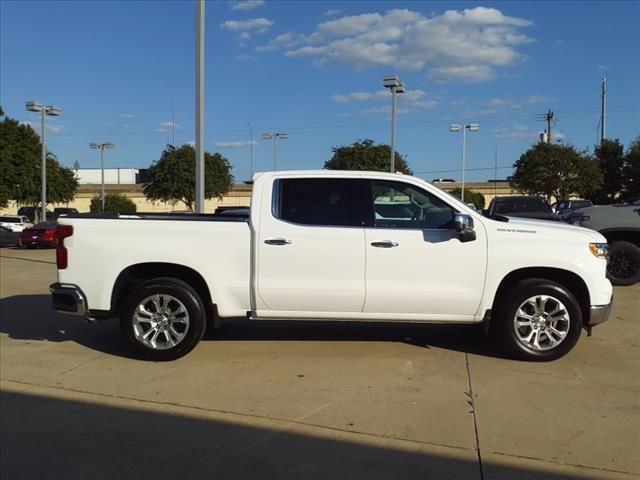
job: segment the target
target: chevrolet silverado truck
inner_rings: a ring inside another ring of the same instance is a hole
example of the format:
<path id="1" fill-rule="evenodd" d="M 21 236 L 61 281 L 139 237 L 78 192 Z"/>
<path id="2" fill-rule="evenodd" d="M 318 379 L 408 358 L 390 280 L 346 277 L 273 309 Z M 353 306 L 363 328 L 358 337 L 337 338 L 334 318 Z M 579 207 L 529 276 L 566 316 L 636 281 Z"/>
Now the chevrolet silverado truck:
<path id="1" fill-rule="evenodd" d="M 560 358 L 573 348 L 582 332 L 608 319 L 612 300 L 612 286 L 606 277 L 607 243 L 600 233 L 573 225 L 498 216 L 487 218 L 438 188 L 418 178 L 397 174 L 355 171 L 292 171 L 255 174 L 249 215 L 170 215 L 154 214 L 110 215 L 72 214 L 59 218 L 57 255 L 58 281 L 50 287 L 54 310 L 85 316 L 89 321 L 118 316 L 124 336 L 141 357 L 153 360 L 171 360 L 185 355 L 199 343 L 207 327 L 229 318 L 396 322 L 483 325 L 511 355 L 521 359 L 542 361 Z"/>

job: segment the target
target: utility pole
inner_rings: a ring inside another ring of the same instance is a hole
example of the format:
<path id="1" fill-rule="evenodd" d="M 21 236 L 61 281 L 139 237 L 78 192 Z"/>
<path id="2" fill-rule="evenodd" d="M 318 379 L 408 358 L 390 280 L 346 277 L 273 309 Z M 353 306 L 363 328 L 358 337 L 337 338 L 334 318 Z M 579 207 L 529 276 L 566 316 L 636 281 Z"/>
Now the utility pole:
<path id="1" fill-rule="evenodd" d="M 601 137 L 600 142 L 601 146 L 605 138 L 606 132 L 605 128 L 606 124 L 606 77 L 602 79 L 601 110 L 601 120 L 600 124 L 601 128 Z"/>
<path id="2" fill-rule="evenodd" d="M 175 130 L 176 126 L 175 119 L 175 93 L 173 93 L 172 100 L 172 145 L 175 150 Z"/>
<path id="3" fill-rule="evenodd" d="M 554 112 L 549 109 L 547 113 L 545 114 L 537 114 L 535 118 L 539 121 L 546 121 L 547 123 L 547 137 L 546 142 L 550 144 L 552 139 L 551 135 L 552 121 L 554 117 Z"/>

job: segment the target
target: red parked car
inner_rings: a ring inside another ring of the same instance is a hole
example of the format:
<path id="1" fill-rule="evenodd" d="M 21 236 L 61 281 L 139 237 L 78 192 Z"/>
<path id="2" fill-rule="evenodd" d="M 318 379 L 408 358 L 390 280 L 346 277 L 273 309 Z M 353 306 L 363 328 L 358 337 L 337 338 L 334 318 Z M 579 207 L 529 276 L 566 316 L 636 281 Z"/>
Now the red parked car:
<path id="1" fill-rule="evenodd" d="M 52 248 L 56 247 L 57 241 L 56 230 L 58 223 L 54 221 L 48 221 L 46 222 L 42 222 L 32 227 L 23 230 L 20 235 L 20 239 L 21 245 L 27 248 L 47 247 Z"/>

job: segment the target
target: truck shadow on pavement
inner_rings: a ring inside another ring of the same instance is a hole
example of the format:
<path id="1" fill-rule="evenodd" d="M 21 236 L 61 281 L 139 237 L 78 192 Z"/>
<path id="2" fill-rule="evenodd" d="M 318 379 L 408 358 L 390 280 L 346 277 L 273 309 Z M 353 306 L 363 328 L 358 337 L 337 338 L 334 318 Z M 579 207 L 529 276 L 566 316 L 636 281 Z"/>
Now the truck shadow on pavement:
<path id="1" fill-rule="evenodd" d="M 438 348 L 491 357 L 506 358 L 494 347 L 478 326 L 440 325 L 429 325 L 394 323 L 304 321 L 250 320 L 232 320 L 222 323 L 222 328 L 214 332 L 207 332 L 203 341 L 275 341 L 309 341 L 396 342 L 427 349 Z M 52 310 L 49 295 L 18 295 L 0 299 L 0 331 L 13 339 L 57 342 L 72 341 L 91 349 L 113 355 L 129 358 L 135 358 L 120 332 L 118 320 L 112 319 L 88 325 L 81 317 L 59 314 Z"/>
<path id="2" fill-rule="evenodd" d="M 486 478 L 542 480 L 577 480 L 585 477 L 561 471 L 549 471 L 550 464 L 509 465 L 485 460 L 481 471 L 475 450 L 435 448 L 428 445 L 342 431 L 295 426 L 282 422 L 275 425 L 253 418 L 223 419 L 205 412 L 179 408 L 171 412 L 150 404 L 110 405 L 98 397 L 77 399 L 7 390 L 3 391 L 0 437 L 4 448 L 0 464 L 0 477 L 14 480 L 49 478 L 72 479 L 165 479 L 216 478 L 248 480 L 283 479 L 384 479 L 482 479 L 482 470 Z"/>

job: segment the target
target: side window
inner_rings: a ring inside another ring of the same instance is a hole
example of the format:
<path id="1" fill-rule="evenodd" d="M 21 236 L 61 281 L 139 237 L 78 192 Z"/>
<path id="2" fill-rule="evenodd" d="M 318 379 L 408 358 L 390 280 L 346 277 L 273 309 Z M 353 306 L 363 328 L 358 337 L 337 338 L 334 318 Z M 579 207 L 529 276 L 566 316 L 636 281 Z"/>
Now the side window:
<path id="1" fill-rule="evenodd" d="M 423 229 L 441 229 L 454 228 L 454 219 L 456 211 L 444 201 L 432 194 L 415 186 L 398 182 L 384 181 L 372 181 L 372 192 L 375 227 Z"/>
<path id="2" fill-rule="evenodd" d="M 305 178 L 296 179 L 280 179 L 275 193 L 277 196 L 274 214 L 278 218 L 293 223 L 303 225 L 328 226 L 353 226 L 362 227 L 364 223 L 364 211 L 362 197 L 364 181 L 357 179 Z"/>

